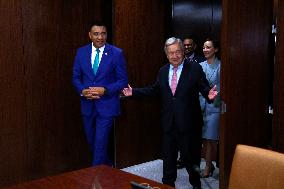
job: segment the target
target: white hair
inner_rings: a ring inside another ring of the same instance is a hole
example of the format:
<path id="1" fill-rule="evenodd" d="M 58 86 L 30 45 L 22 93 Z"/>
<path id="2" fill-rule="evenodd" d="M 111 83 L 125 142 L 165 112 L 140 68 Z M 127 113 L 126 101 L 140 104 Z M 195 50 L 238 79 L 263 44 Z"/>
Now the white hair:
<path id="1" fill-rule="evenodd" d="M 176 43 L 178 43 L 182 51 L 184 48 L 184 46 L 182 40 L 178 38 L 174 37 L 171 37 L 167 39 L 164 46 L 164 50 L 167 55 L 167 47 Z"/>

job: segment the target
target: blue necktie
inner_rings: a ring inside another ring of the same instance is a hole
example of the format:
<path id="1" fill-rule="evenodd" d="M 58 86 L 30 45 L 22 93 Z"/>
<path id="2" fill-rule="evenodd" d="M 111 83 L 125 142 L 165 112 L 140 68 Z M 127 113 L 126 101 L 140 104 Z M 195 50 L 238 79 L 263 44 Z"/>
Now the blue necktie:
<path id="1" fill-rule="evenodd" d="M 98 70 L 99 64 L 99 55 L 100 51 L 97 47 L 96 52 L 97 52 L 94 60 L 93 69 L 95 76 L 97 71 Z"/>

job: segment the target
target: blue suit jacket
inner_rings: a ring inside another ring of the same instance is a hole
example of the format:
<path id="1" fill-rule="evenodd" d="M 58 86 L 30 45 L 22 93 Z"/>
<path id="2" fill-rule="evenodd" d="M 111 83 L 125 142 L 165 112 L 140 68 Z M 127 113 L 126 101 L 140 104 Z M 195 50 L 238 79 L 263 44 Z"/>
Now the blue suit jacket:
<path id="1" fill-rule="evenodd" d="M 123 55 L 122 50 L 112 45 L 106 44 L 96 75 L 94 73 L 92 67 L 91 61 L 91 57 L 92 43 L 89 44 L 78 49 L 75 57 L 73 69 L 73 85 L 75 86 L 76 90 L 81 96 L 81 110 L 82 114 L 86 116 L 90 115 L 93 111 L 97 111 L 101 116 L 116 116 L 120 114 L 120 107 L 119 96 L 120 92 L 123 88 L 127 86 L 128 82 L 125 59 Z M 106 88 L 107 93 L 97 100 L 89 100 L 81 95 L 82 90 L 91 87 L 91 86 L 102 87 Z"/>

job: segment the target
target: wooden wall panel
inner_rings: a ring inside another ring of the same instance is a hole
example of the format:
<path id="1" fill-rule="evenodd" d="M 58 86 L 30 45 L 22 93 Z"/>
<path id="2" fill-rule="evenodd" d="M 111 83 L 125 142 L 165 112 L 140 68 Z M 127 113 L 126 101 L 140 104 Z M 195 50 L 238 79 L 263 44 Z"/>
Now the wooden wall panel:
<path id="1" fill-rule="evenodd" d="M 2 37 L 0 45 L 0 81 L 1 91 L 0 95 L 1 103 L 0 102 L 1 110 L 1 123 L 0 132 L 5 133 L 18 132 L 17 130 L 23 129 L 20 124 L 22 119 L 25 118 L 25 100 L 25 88 L 24 75 L 25 69 L 23 59 L 23 42 L 22 40 L 23 36 L 22 32 L 21 9 L 21 4 L 17 1 L 11 1 L 6 3 L 1 3 L 0 12 L 1 19 L 0 23 L 2 27 L 0 27 L 0 33 Z"/>
<path id="2" fill-rule="evenodd" d="M 67 160 L 64 150 L 68 151 L 68 143 L 67 139 L 72 131 L 72 125 L 69 126 L 63 123 L 68 120 L 67 114 L 64 109 L 63 104 L 69 101 L 73 101 L 75 107 L 79 107 L 74 95 L 65 96 L 67 91 L 72 93 L 72 86 L 70 81 L 72 65 L 72 52 L 69 46 L 61 47 L 64 40 L 61 35 L 65 33 L 71 38 L 72 32 L 67 30 L 62 25 L 66 18 L 62 14 L 61 10 L 65 8 L 63 2 L 58 1 L 38 2 L 31 0 L 25 2 L 24 9 L 25 14 L 24 21 L 25 57 L 27 77 L 27 108 L 30 110 L 27 115 L 28 133 L 28 164 L 31 175 L 36 177 L 46 174 L 46 172 L 50 174 L 66 168 L 67 164 L 63 162 Z M 64 75 L 60 72 L 62 67 L 65 67 L 70 71 Z M 61 59 L 64 54 L 60 53 L 69 50 L 70 55 Z M 77 115 L 74 123 L 80 124 Z M 77 132 L 83 134 L 78 126 Z M 79 21 L 84 19 L 79 17 Z M 63 145 L 55 145 L 60 143 Z M 81 30 L 81 35 L 84 33 Z"/>
<path id="3" fill-rule="evenodd" d="M 274 1 L 276 9 L 277 28 L 277 32 L 276 37 L 277 37 L 276 46 L 275 67 L 274 88 L 274 109 L 272 133 L 272 144 L 273 150 L 275 150 L 284 153 L 284 142 L 283 138 L 284 134 L 284 53 L 283 55 L 284 49 L 284 1 L 282 0 L 276 0 Z"/>
<path id="4" fill-rule="evenodd" d="M 0 42 L 0 85 L 1 89 L 0 98 L 0 126 L 0 161 L 0 187 L 22 181 L 85 167 L 90 165 L 90 155 L 83 130 L 80 112 L 79 99 L 72 85 L 72 67 L 76 49 L 89 42 L 88 33 L 90 23 L 96 19 L 112 19 L 112 11 L 109 5 L 110 1 L 73 0 L 69 1 L 59 0 L 44 1 L 32 0 L 12 1 L 1 1 L 0 8 L 0 33 L 3 38 Z"/>
<path id="5" fill-rule="evenodd" d="M 269 72 L 270 64 L 273 64 L 270 57 L 270 38 L 272 19 L 272 2 L 263 0 L 258 2 L 252 1 L 239 0 L 235 1 L 223 0 L 222 35 L 221 51 L 222 55 L 221 86 L 221 95 L 222 99 L 226 104 L 226 112 L 221 116 L 220 161 L 220 188 L 226 188 L 228 182 L 232 159 L 236 144 L 246 144 L 254 146 L 265 147 L 268 143 L 267 127 L 268 113 L 268 102 L 270 85 L 269 80 Z"/>
<path id="6" fill-rule="evenodd" d="M 17 132 L 5 133 L 1 133 L 0 142 L 1 155 L 0 158 L 1 163 L 0 168 L 1 168 L 0 175 L 0 187 L 4 185 L 8 185 L 15 182 L 15 180 L 18 182 L 26 180 L 28 175 L 26 175 L 27 171 L 26 160 L 27 162 L 26 152 L 27 154 L 26 137 L 24 129 L 21 129 Z"/>
<path id="7" fill-rule="evenodd" d="M 73 88 L 71 79 L 73 62 L 76 48 L 90 42 L 88 38 L 89 25 L 92 20 L 102 18 L 98 13 L 97 17 L 93 12 L 100 12 L 100 1 L 52 1 L 45 2 L 33 0 L 26 0 L 24 8 L 25 15 L 24 20 L 25 55 L 27 82 L 27 107 L 30 111 L 27 112 L 28 138 L 28 165 L 31 177 L 38 177 L 90 165 L 88 161 L 90 154 L 85 140 L 80 113 L 79 99 Z"/>
<path id="8" fill-rule="evenodd" d="M 155 81 L 159 69 L 165 62 L 163 48 L 165 32 L 164 11 L 165 3 L 161 0 L 156 1 L 148 0 L 140 0 L 136 1 L 128 0 L 116 0 L 114 6 L 114 15 L 115 15 L 113 27 L 114 37 L 114 44 L 123 49 L 127 62 L 127 67 L 130 84 L 134 87 L 140 87 L 151 84 Z M 122 115 L 116 121 L 116 167 L 123 167 L 151 160 L 161 157 L 161 144 L 160 111 L 160 107 L 158 103 L 158 99 L 139 100 L 127 99 L 122 102 Z"/>
<path id="9" fill-rule="evenodd" d="M 16 178 L 20 180 L 26 170 L 25 166 L 26 154 L 26 145 L 24 141 L 26 140 L 26 130 L 25 119 L 26 115 L 25 98 L 26 94 L 25 91 L 25 68 L 23 60 L 23 49 L 22 18 L 21 1 L 12 0 L 10 1 L 1 1 L 0 6 L 0 36 L 1 34 L 0 48 L 0 126 L 0 184 L 7 184 L 13 181 Z"/>

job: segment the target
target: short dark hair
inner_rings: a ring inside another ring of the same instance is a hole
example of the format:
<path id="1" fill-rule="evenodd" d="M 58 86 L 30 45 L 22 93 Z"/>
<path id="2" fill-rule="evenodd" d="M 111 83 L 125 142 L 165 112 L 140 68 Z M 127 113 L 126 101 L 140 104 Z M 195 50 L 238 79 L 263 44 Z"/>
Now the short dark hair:
<path id="1" fill-rule="evenodd" d="M 101 20 L 97 20 L 93 22 L 92 22 L 90 26 L 90 30 L 93 26 L 102 26 L 106 28 L 107 30 L 107 28 L 106 24 L 102 21 Z"/>
<path id="2" fill-rule="evenodd" d="M 191 34 L 186 36 L 185 35 L 184 39 L 190 39 L 194 42 L 193 43 L 197 44 L 197 39 L 196 41 L 197 37 L 193 34 Z"/>

